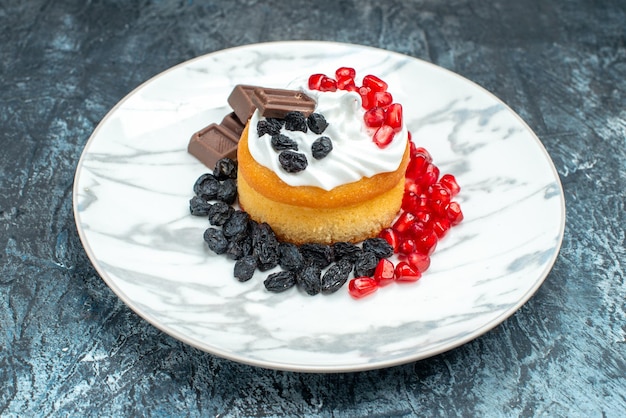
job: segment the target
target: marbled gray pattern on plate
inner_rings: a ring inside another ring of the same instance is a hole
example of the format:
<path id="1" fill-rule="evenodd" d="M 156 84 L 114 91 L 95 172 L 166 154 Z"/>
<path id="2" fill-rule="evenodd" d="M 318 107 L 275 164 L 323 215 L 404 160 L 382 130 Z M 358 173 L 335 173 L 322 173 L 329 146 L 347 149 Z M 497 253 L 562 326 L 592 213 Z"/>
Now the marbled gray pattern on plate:
<path id="1" fill-rule="evenodd" d="M 433 65 L 395 53 L 350 45 L 313 42 L 249 45 L 204 56 L 178 66 L 145 83 L 118 104 L 100 124 L 87 145 L 77 171 L 74 198 L 76 220 L 84 246 L 99 274 L 123 301 L 149 322 L 182 341 L 225 358 L 265 367 L 304 371 L 338 371 L 370 369 L 416 360 L 453 348 L 491 329 L 517 310 L 540 286 L 557 256 L 564 229 L 564 201 L 558 177 L 542 145 L 521 119 L 496 98 L 473 83 Z M 440 242 L 430 269 L 417 284 L 385 286 L 372 296 L 355 302 L 344 290 L 330 296 L 308 297 L 295 289 L 283 294 L 270 294 L 263 289 L 261 272 L 243 285 L 232 277 L 233 262 L 208 251 L 201 237 L 209 222 L 189 215 L 188 202 L 194 180 L 207 169 L 185 151 L 192 133 L 230 112 L 225 100 L 235 84 L 244 83 L 279 87 L 300 76 L 318 72 L 330 73 L 344 65 L 356 67 L 358 75 L 377 74 L 388 82 L 395 101 L 403 103 L 405 120 L 416 143 L 429 149 L 441 171 L 455 174 L 462 187 L 459 199 L 466 219 Z"/>

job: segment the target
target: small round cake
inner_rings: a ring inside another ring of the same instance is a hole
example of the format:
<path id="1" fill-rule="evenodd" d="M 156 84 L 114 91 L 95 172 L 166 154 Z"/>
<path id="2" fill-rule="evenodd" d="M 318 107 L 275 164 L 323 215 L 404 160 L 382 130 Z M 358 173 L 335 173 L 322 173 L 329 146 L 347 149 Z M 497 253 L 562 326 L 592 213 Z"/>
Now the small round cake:
<path id="1" fill-rule="evenodd" d="M 307 115 L 297 112 L 289 112 L 285 118 L 265 118 L 259 110 L 255 111 L 240 138 L 237 151 L 239 204 L 256 222 L 268 222 L 280 240 L 297 244 L 310 243 L 358 242 L 376 235 L 392 223 L 401 206 L 405 183 L 405 173 L 409 160 L 408 132 L 401 119 L 401 106 L 390 103 L 390 95 L 376 106 L 375 93 L 386 90 L 386 85 L 367 83 L 367 77 L 383 82 L 372 76 L 365 76 L 360 92 L 353 83 L 343 83 L 343 88 L 313 85 L 312 80 L 319 80 L 322 75 L 313 75 L 299 88 L 316 102 L 314 113 Z M 380 121 L 374 120 L 371 109 L 378 111 Z M 373 101 L 364 107 L 369 95 Z M 338 79 L 332 81 L 341 82 L 338 69 Z"/>

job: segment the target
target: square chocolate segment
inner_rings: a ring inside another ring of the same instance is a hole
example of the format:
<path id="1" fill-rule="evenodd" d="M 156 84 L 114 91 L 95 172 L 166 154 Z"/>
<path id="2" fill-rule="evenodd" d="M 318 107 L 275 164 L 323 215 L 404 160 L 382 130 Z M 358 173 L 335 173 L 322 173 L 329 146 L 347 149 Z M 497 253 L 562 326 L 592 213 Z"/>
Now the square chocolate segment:
<path id="1" fill-rule="evenodd" d="M 240 137 L 245 127 L 245 123 L 243 123 L 238 118 L 234 112 L 229 113 L 231 114 L 226 115 L 223 119 L 220 124 L 228 130 Z"/>
<path id="2" fill-rule="evenodd" d="M 276 89 L 268 88 L 256 88 L 252 97 L 252 101 L 262 116 L 270 118 L 284 118 L 286 114 L 292 111 L 298 111 L 304 114 L 304 116 L 309 116 L 315 109 L 316 103 L 313 99 L 305 94 L 301 91 L 295 90 Z"/>
<path id="3" fill-rule="evenodd" d="M 252 97 L 256 86 L 244 85 L 236 85 L 227 100 L 239 120 L 244 124 L 250 119 L 256 108 L 255 104 L 252 101 Z"/>
<path id="4" fill-rule="evenodd" d="M 236 161 L 237 153 L 237 147 L 239 136 L 222 126 L 214 123 L 191 135 L 192 136 L 188 146 L 188 152 L 209 168 L 214 167 L 217 161 L 223 158 L 230 158 Z"/>

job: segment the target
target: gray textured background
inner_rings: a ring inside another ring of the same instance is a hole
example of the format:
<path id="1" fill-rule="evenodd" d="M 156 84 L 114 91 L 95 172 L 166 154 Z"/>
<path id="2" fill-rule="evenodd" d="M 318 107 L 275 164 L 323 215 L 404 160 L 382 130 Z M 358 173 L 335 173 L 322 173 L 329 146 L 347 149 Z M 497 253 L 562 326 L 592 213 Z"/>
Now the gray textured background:
<path id="1" fill-rule="evenodd" d="M 567 1 L 523 0 L 515 2 L 457 1 L 211 1 L 207 2 L 43 1 L 4 0 L 0 4 L 0 342 L 0 416 L 252 416 L 256 415 L 389 416 L 621 416 L 626 409 L 626 286 L 625 282 L 626 118 L 626 1 Z M 562 251 L 545 283 L 527 304 L 495 330 L 457 349 L 413 364 L 369 372 L 323 375 L 270 371 L 229 362 L 184 345 L 147 324 L 124 306 L 96 275 L 78 239 L 71 206 L 73 174 L 84 144 L 106 112 L 137 85 L 169 67 L 196 56 L 233 46 L 266 41 L 304 39 L 341 41 L 379 47 L 421 58 L 463 75 L 493 92 L 520 114 L 541 139 L 555 163 L 566 193 L 567 223 Z"/>

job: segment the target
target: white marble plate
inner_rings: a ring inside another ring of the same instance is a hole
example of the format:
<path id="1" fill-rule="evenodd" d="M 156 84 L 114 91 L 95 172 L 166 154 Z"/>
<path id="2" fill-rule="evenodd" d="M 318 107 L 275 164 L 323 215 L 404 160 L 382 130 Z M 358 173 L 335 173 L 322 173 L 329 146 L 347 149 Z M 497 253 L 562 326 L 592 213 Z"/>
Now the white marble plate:
<path id="1" fill-rule="evenodd" d="M 231 360 L 269 368 L 314 372 L 354 371 L 385 367 L 422 359 L 466 343 L 503 322 L 534 294 L 552 267 L 561 244 L 564 228 L 564 199 L 558 176 L 543 146 L 526 124 L 501 101 L 474 83 L 434 65 L 393 52 L 354 45 L 318 42 L 280 42 L 245 46 L 209 54 L 178 65 L 141 85 L 110 111 L 89 139 L 77 169 L 74 188 L 74 210 L 79 233 L 89 258 L 105 282 L 131 309 L 156 327 L 187 344 Z M 429 149 L 441 171 L 455 174 L 463 189 L 459 197 L 466 219 L 440 242 L 429 270 L 418 283 L 388 285 L 369 297 L 356 301 L 347 294 L 347 286 L 331 296 L 307 296 L 295 288 L 283 294 L 270 294 L 263 288 L 261 273 L 245 284 L 232 277 L 233 261 L 210 253 L 201 238 L 208 221 L 189 215 L 188 204 L 196 177 L 208 170 L 185 151 L 192 133 L 230 112 L 226 99 L 236 83 L 280 87 L 299 76 L 320 72 L 332 74 L 338 66 L 355 66 L 358 75 L 375 74 L 387 81 L 396 101 L 403 104 L 406 121 L 416 143 Z"/>

